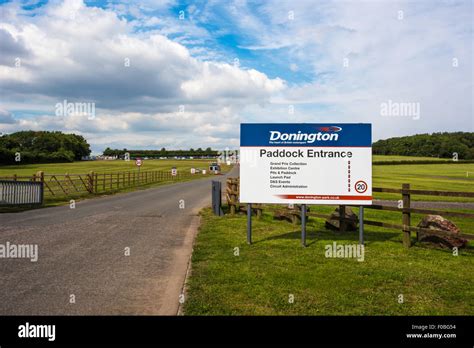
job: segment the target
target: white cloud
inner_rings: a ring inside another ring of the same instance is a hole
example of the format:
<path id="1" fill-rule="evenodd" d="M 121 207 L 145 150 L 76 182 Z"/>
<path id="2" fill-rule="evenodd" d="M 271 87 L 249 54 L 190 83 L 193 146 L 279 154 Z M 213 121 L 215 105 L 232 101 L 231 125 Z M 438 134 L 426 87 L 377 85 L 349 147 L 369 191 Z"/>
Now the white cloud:
<path id="1" fill-rule="evenodd" d="M 7 21 L 0 22 L 0 32 L 10 37 L 10 46 L 18 46 L 15 52 L 24 53 L 21 57 L 21 66 L 17 67 L 12 60 L 0 66 L 0 81 L 4 98 L 3 107 L 21 104 L 28 99 L 30 104 L 41 105 L 45 115 L 22 121 L 21 127 L 62 129 L 86 133 L 118 131 L 140 131 L 151 130 L 161 131 L 174 121 L 182 129 L 191 124 L 197 129 L 203 124 L 211 133 L 220 129 L 207 126 L 213 122 L 222 122 L 222 118 L 215 114 L 226 107 L 235 111 L 237 106 L 264 102 L 274 93 L 284 89 L 284 82 L 279 79 L 270 79 L 264 74 L 253 69 L 245 70 L 220 62 L 202 62 L 191 56 L 187 48 L 157 33 L 134 33 L 132 24 L 118 18 L 114 12 L 98 8 L 85 6 L 82 2 L 70 0 L 60 4 L 48 4 L 35 16 L 10 15 Z M 77 118 L 63 118 L 46 115 L 54 111 L 54 104 L 64 101 L 94 102 L 99 115 L 94 122 L 85 122 Z M 181 104 L 194 115 L 188 118 L 175 114 Z M 123 141 L 128 142 L 128 136 L 124 136 Z"/>
<path id="2" fill-rule="evenodd" d="M 418 1 L 302 1 L 263 2 L 252 7 L 246 1 L 235 1 L 233 6 L 229 6 L 228 13 L 239 13 L 233 23 L 250 44 L 246 48 L 258 51 L 262 58 L 267 56 L 289 67 L 294 73 L 303 72 L 313 77 L 311 82 L 294 82 L 291 87 L 272 99 L 272 103 L 283 105 L 266 105 L 265 109 L 252 106 L 251 120 L 269 120 L 265 114 L 269 112 L 283 122 L 289 120 L 286 105 L 298 105 L 299 112 L 291 118 L 295 122 L 319 119 L 316 115 L 325 114 L 324 119 L 331 121 L 354 122 L 364 121 L 374 123 L 374 136 L 379 138 L 419 132 L 474 130 L 473 102 L 472 27 L 473 20 L 472 2 Z M 402 102 L 420 102 L 421 114 L 419 120 L 403 118 L 383 118 L 380 114 L 380 104 L 389 99 Z M 459 61 L 459 67 L 453 67 L 454 57 Z M 294 15 L 293 21 L 288 17 L 291 10 Z M 403 19 L 398 19 L 401 10 Z M 344 67 L 344 58 L 348 64 Z M 277 110 L 283 110 L 280 115 Z"/>

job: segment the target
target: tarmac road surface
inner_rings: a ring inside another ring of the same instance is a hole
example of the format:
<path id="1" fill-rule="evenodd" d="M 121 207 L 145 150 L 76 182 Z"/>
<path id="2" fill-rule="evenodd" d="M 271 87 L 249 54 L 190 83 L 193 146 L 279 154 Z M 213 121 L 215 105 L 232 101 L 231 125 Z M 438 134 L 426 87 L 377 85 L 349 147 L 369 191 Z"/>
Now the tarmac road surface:
<path id="1" fill-rule="evenodd" d="M 194 239 L 199 223 L 198 211 L 211 203 L 211 179 L 199 179 L 145 190 L 86 200 L 77 202 L 75 209 L 70 209 L 69 205 L 34 210 L 18 213 L 0 214 L 0 244 L 38 244 L 38 262 L 23 258 L 0 258 L 0 315 L 176 315 Z M 217 176 L 212 179 L 224 180 L 226 176 Z M 184 209 L 180 209 L 180 200 L 184 200 Z M 237 168 L 233 168 L 230 175 L 237 173 Z"/>

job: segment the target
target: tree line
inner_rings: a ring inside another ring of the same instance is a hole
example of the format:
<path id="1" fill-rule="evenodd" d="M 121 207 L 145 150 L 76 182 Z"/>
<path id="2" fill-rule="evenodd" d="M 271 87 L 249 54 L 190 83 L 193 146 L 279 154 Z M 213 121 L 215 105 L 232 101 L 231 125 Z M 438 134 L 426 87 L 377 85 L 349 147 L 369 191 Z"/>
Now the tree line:
<path id="1" fill-rule="evenodd" d="M 119 158 L 123 158 L 127 152 L 128 154 L 129 152 L 130 158 L 143 157 L 153 158 L 174 157 L 215 157 L 219 155 L 219 150 L 213 150 L 209 147 L 203 150 L 202 148 L 185 150 L 168 150 L 164 148 L 160 150 L 129 150 L 125 149 L 121 150 L 117 149 L 106 148 L 103 153 L 104 156 L 116 156 Z"/>
<path id="2" fill-rule="evenodd" d="M 80 160 L 82 156 L 87 156 L 91 153 L 90 146 L 87 142 L 84 137 L 74 134 L 65 134 L 59 131 L 20 131 L 15 133 L 0 136 L 0 164 L 50 163 L 59 162 L 71 162 L 76 160 Z"/>
<path id="3" fill-rule="evenodd" d="M 373 154 L 378 155 L 393 155 L 412 156 L 429 157 L 452 158 L 456 152 L 459 160 L 470 160 L 474 159 L 474 132 L 439 132 L 441 133 L 423 134 L 419 134 L 410 136 L 396 137 L 378 141 L 373 144 Z"/>

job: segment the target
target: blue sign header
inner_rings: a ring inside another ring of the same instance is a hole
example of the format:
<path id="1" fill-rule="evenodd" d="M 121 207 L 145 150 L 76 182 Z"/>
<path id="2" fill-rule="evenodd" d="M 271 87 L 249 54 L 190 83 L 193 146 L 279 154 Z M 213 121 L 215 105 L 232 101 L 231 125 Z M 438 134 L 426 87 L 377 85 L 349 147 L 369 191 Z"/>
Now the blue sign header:
<path id="1" fill-rule="evenodd" d="M 242 123 L 240 133 L 240 146 L 257 146 L 262 147 L 277 146 L 282 147 L 286 146 L 311 147 L 372 147 L 371 124 L 355 123 L 330 123 L 320 124 L 298 123 Z"/>

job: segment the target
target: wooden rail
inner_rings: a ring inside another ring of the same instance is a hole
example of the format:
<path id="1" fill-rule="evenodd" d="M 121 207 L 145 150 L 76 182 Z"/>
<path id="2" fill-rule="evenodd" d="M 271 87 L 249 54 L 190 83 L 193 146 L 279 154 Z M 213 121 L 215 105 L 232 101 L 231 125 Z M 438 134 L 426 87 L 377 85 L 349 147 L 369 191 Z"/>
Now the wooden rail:
<path id="1" fill-rule="evenodd" d="M 160 170 L 155 171 L 137 171 L 115 172 L 101 173 L 93 172 L 77 174 L 72 174 L 68 173 L 64 174 L 46 174 L 40 171 L 33 175 L 29 176 L 20 176 L 16 175 L 0 177 L 0 179 L 19 181 L 39 181 L 44 183 L 44 193 L 45 197 L 57 197 L 72 196 L 84 194 L 93 194 L 110 192 L 120 190 L 125 188 L 150 184 L 159 182 L 172 181 L 189 178 L 204 174 L 192 174 L 189 172 L 178 171 L 174 177 L 170 171 Z M 208 176 L 213 174 L 209 173 Z"/>
<path id="2" fill-rule="evenodd" d="M 373 187 L 372 192 L 396 193 L 400 194 L 408 190 L 410 195 L 423 195 L 438 196 L 461 197 L 474 197 L 474 192 L 469 192 L 447 191 L 425 190 L 417 190 L 409 189 L 409 183 L 404 185 L 408 185 L 408 189 L 403 189 L 405 188 L 399 189 L 389 188 Z"/>
<path id="3" fill-rule="evenodd" d="M 398 193 L 402 194 L 401 207 L 395 207 L 375 204 L 368 206 L 364 206 L 365 209 L 383 210 L 388 211 L 398 212 L 402 214 L 402 224 L 396 224 L 370 220 L 364 220 L 364 224 L 393 229 L 401 230 L 403 234 L 403 243 L 405 247 L 411 247 L 411 232 L 427 232 L 441 236 L 447 236 L 449 232 L 437 229 L 429 229 L 411 226 L 411 213 L 428 214 L 459 217 L 462 218 L 474 218 L 474 213 L 457 212 L 442 210 L 427 209 L 411 208 L 411 195 L 418 195 L 448 196 L 453 197 L 474 197 L 474 192 L 433 191 L 429 190 L 414 190 L 410 188 L 410 184 L 403 184 L 401 189 L 374 187 L 372 192 L 381 192 Z M 329 215 L 314 213 L 308 213 L 309 216 L 314 216 L 320 218 L 329 218 Z M 467 234 L 463 233 L 459 236 L 469 240 L 474 240 L 474 234 Z M 344 214 L 340 214 L 339 220 L 343 222 L 347 222 L 351 220 L 343 218 Z M 345 230 L 344 224 L 340 223 L 341 231 Z M 359 207 L 356 205 L 348 205 L 352 207 Z"/>

